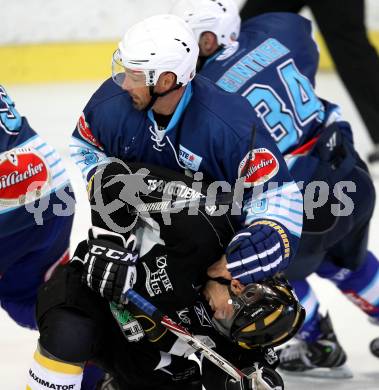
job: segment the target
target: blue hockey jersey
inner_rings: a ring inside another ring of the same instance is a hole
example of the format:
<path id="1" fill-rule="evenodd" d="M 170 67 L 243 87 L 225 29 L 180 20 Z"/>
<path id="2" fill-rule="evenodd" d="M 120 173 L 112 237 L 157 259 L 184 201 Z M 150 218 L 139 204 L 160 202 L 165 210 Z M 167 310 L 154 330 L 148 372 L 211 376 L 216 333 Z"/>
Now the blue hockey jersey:
<path id="1" fill-rule="evenodd" d="M 246 100 L 235 94 L 231 94 L 222 90 L 205 78 L 198 75 L 187 85 L 184 93 L 166 129 L 159 130 L 152 111 L 138 111 L 133 107 L 131 97 L 110 79 L 99 88 L 87 104 L 74 132 L 71 144 L 72 157 L 81 170 L 86 179 L 89 180 L 95 168 L 112 156 L 124 161 L 150 163 L 178 171 L 188 169 L 194 172 L 200 171 L 208 178 L 234 186 L 240 175 L 244 177 L 244 187 L 243 212 L 240 216 L 241 226 L 250 224 L 255 219 L 268 219 L 276 221 L 288 231 L 292 255 L 295 251 L 302 228 L 302 195 L 290 175 L 282 156 L 269 135 L 262 127 L 259 120 Z M 254 138 L 253 125 L 257 130 Z"/>
<path id="2" fill-rule="evenodd" d="M 200 73 L 213 81 L 226 91 L 238 93 L 247 99 L 264 126 L 272 136 L 280 150 L 284 154 L 305 143 L 320 132 L 325 125 L 339 119 L 339 111 L 338 107 L 317 97 L 314 90 L 315 78 L 319 57 L 318 48 L 312 37 L 312 30 L 310 21 L 298 15 L 290 13 L 266 13 L 250 19 L 243 24 L 239 38 L 235 45 L 217 53 L 205 63 Z"/>
<path id="3" fill-rule="evenodd" d="M 72 219 L 74 210 L 74 201 L 69 182 L 62 160 L 53 147 L 48 144 L 30 127 L 26 118 L 20 116 L 14 106 L 13 102 L 4 89 L 0 85 L 0 227 L 1 253 L 6 254 L 6 258 L 0 258 L 0 271 L 6 267 L 4 263 L 11 263 L 27 252 L 31 252 L 30 245 L 26 241 L 31 239 L 31 232 L 38 226 L 43 229 L 43 225 L 48 221 L 55 218 L 59 210 L 65 210 L 64 215 Z M 49 229 L 46 229 L 44 246 L 49 240 Z M 19 236 L 22 231 L 25 238 L 23 243 Z M 13 237 L 17 237 L 17 241 L 13 242 Z"/>
<path id="4" fill-rule="evenodd" d="M 27 120 L 18 113 L 12 100 L 1 85 L 0 87 L 0 305 L 15 321 L 24 326 L 35 328 L 35 304 L 38 287 L 49 277 L 55 266 L 68 260 L 69 256 L 68 250 L 74 211 L 75 201 L 62 160 L 55 150 L 42 139 L 29 125 Z"/>
<path id="5" fill-rule="evenodd" d="M 73 194 L 69 185 L 69 180 L 61 158 L 52 146 L 46 143 L 30 126 L 26 118 L 20 116 L 14 106 L 13 102 L 0 85 L 0 210 L 0 222 L 5 228 L 0 230 L 0 237 L 6 236 L 32 225 L 42 225 L 43 221 L 54 217 L 60 205 L 65 209 L 71 207 L 69 211 L 73 214 L 74 210 Z M 36 218 L 32 207 L 28 208 L 29 204 L 38 200 L 44 204 L 40 209 L 42 219 Z M 65 196 L 62 189 L 68 190 Z M 52 209 L 55 204 L 55 213 Z"/>

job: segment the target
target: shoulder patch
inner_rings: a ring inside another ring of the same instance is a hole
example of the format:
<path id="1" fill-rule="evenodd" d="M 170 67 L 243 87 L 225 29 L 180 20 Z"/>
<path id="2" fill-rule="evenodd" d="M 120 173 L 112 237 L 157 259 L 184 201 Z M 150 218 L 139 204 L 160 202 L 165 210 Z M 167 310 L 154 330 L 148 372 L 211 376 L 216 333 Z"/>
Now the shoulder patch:
<path id="1" fill-rule="evenodd" d="M 260 148 L 258 149 L 254 149 L 246 155 L 239 165 L 238 172 L 238 177 L 245 176 L 244 185 L 246 188 L 251 187 L 262 184 L 268 181 L 277 174 L 279 168 L 279 164 L 275 156 L 268 149 L 264 148 Z"/>
<path id="2" fill-rule="evenodd" d="M 28 147 L 16 148 L 4 153 L 0 157 L 0 205 L 7 206 L 18 206 L 40 198 L 49 188 L 51 179 L 47 164 L 41 155 L 38 154 L 35 150 Z"/>
<path id="3" fill-rule="evenodd" d="M 21 129 L 22 123 L 22 119 L 20 115 L 16 109 L 15 110 L 15 105 L 13 101 L 9 96 L 3 87 L 0 84 L 0 128 L 6 133 L 10 135 L 17 135 Z"/>
<path id="4" fill-rule="evenodd" d="M 93 135 L 88 123 L 86 121 L 84 113 L 83 112 L 79 119 L 77 125 L 77 129 L 82 138 L 87 142 L 95 146 L 101 150 L 103 150 L 103 149 L 102 145 L 98 142 L 94 135 Z"/>

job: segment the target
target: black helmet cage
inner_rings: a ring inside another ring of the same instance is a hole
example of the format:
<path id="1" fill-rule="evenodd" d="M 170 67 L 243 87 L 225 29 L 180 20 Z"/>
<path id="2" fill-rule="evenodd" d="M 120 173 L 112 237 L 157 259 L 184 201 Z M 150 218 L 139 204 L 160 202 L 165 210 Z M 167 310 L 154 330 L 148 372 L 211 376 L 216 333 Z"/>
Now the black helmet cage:
<path id="1" fill-rule="evenodd" d="M 248 349 L 277 346 L 287 341 L 295 335 L 303 323 L 305 316 L 305 311 L 294 294 L 289 284 L 283 279 L 276 278 L 271 280 L 248 285 L 240 295 L 234 295 L 229 287 L 234 313 L 230 319 L 220 320 L 214 320 L 214 324 L 217 330 L 227 337 L 233 342 L 244 348 Z"/>

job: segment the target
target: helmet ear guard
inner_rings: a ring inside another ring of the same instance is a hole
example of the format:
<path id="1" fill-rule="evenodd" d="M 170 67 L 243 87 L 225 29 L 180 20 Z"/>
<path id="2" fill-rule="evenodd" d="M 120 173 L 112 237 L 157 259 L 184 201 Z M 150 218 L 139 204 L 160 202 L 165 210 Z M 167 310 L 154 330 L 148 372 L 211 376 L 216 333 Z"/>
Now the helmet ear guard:
<path id="1" fill-rule="evenodd" d="M 220 333 L 227 337 L 233 342 L 246 349 L 252 349 L 266 347 L 274 347 L 284 343 L 293 337 L 298 331 L 302 325 L 305 317 L 305 310 L 300 304 L 291 287 L 284 277 L 276 277 L 275 278 L 246 286 L 242 294 L 237 296 L 230 291 L 232 304 L 234 308 L 234 313 L 231 319 L 218 320 L 213 319 L 213 323 Z"/>

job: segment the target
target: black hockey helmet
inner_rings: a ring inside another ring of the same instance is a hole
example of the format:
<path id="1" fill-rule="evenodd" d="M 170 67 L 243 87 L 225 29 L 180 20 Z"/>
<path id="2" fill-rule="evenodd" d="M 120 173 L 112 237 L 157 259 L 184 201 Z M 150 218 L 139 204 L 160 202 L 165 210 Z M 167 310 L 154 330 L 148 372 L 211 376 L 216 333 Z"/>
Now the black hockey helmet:
<path id="1" fill-rule="evenodd" d="M 249 284 L 245 288 L 242 294 L 236 295 L 229 289 L 231 297 L 231 302 L 234 308 L 234 313 L 231 318 L 219 320 L 214 318 L 213 321 L 216 328 L 219 332 L 241 347 L 246 349 L 250 349 L 266 347 L 274 347 L 284 343 L 295 335 L 303 323 L 305 316 L 305 310 L 300 304 L 290 285 L 285 278 L 280 277 L 278 277 L 258 283 Z"/>

